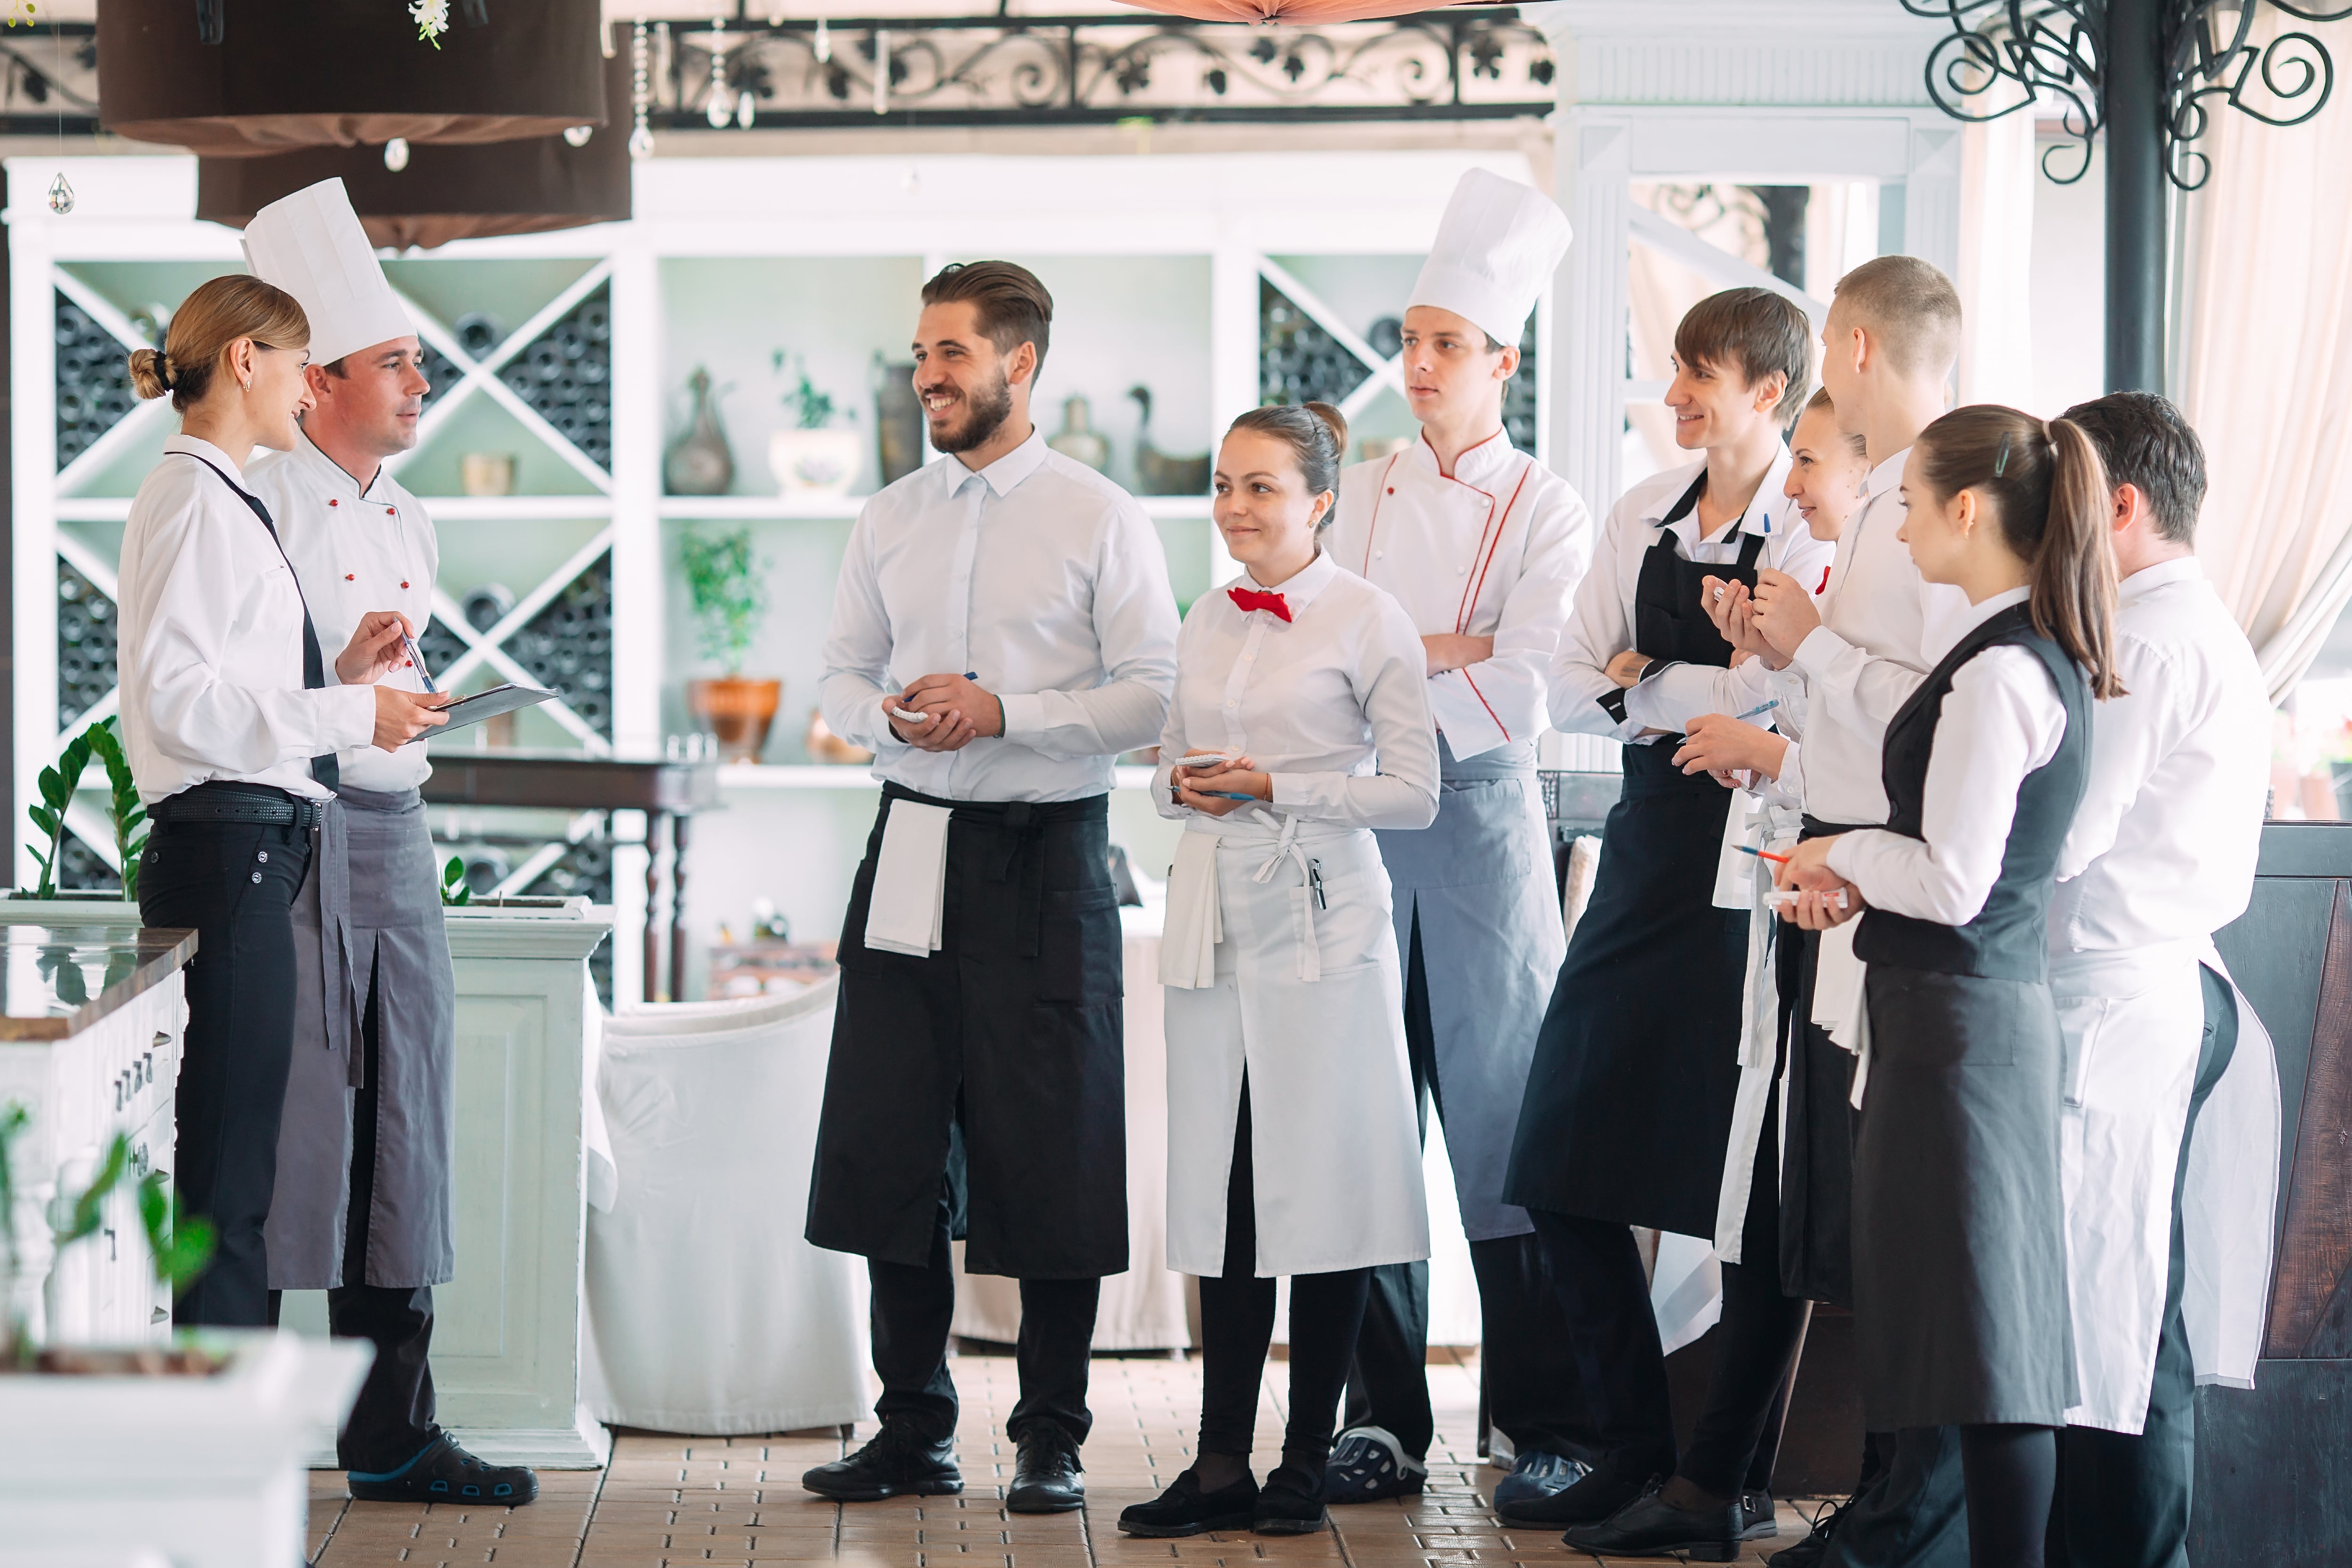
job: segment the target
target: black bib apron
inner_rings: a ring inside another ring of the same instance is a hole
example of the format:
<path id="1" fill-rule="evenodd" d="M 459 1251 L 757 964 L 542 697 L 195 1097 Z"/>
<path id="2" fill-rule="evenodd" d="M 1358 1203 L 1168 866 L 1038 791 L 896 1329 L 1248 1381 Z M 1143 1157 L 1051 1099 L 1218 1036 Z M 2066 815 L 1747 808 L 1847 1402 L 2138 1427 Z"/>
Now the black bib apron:
<path id="1" fill-rule="evenodd" d="M 1707 774 L 1685 775 L 1671 763 L 1680 737 L 1625 745 L 1623 790 L 1607 820 L 1592 894 L 1571 941 L 1543 1021 L 1513 1144 L 1505 1198 L 1522 1207 L 1712 1238 L 1736 1096 L 1748 914 L 1712 903 L 1730 793 Z M 1732 651 L 1700 606 L 1703 577 L 1754 583 L 1763 536 L 1745 536 L 1737 563 L 1700 563 L 1682 556 L 1664 527 L 1643 559 L 1632 609 L 1638 651 L 1654 659 L 1728 667 Z M 1664 520 L 1669 525 L 1689 513 L 1704 489 L 1704 473 Z"/>

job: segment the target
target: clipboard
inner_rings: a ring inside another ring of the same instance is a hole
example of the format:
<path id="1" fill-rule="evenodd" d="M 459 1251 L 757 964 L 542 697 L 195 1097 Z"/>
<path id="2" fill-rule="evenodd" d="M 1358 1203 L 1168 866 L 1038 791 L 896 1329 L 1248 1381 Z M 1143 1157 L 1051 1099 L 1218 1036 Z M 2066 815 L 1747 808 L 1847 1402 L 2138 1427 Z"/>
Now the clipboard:
<path id="1" fill-rule="evenodd" d="M 439 710 L 449 717 L 446 725 L 425 731 L 417 740 L 428 740 L 469 724 L 542 702 L 555 697 L 555 692 L 517 686 L 509 682 L 451 702 Z"/>

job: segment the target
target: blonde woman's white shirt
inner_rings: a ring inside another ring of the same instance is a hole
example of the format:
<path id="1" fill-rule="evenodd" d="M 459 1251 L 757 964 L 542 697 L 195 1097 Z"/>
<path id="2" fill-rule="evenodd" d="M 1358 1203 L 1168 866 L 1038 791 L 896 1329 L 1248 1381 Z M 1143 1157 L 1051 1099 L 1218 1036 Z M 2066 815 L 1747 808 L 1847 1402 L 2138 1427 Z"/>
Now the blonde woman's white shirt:
<path id="1" fill-rule="evenodd" d="M 370 743 L 376 711 L 371 689 L 334 685 L 332 660 L 342 646 L 320 638 L 328 686 L 304 689 L 303 604 L 295 572 L 262 521 L 232 487 L 245 485 L 241 470 L 218 447 L 187 436 L 173 436 L 131 505 L 121 554 L 118 672 L 122 737 L 141 796 L 149 805 L 205 782 L 250 782 L 319 799 L 330 793 L 310 776 L 310 758 Z"/>

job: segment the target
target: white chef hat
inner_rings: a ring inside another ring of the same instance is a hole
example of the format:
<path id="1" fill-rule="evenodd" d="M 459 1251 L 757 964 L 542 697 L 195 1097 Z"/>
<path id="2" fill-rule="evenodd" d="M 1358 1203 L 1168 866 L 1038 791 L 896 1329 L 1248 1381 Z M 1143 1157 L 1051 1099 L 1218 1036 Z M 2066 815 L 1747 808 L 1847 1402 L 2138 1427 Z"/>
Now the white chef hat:
<path id="1" fill-rule="evenodd" d="M 261 207 L 244 230 L 243 247 L 251 274 L 289 292 L 302 307 L 310 326 L 310 362 L 322 365 L 384 342 L 415 334 L 415 327 L 385 278 L 340 178 L 329 178 Z"/>
<path id="2" fill-rule="evenodd" d="M 1462 175 L 1444 211 L 1434 244 L 1409 299 L 1408 306 L 1433 306 L 1459 314 L 1507 346 L 1518 345 L 1530 312 L 1571 242 L 1569 219 L 1553 201 L 1528 186 L 1475 167 Z"/>

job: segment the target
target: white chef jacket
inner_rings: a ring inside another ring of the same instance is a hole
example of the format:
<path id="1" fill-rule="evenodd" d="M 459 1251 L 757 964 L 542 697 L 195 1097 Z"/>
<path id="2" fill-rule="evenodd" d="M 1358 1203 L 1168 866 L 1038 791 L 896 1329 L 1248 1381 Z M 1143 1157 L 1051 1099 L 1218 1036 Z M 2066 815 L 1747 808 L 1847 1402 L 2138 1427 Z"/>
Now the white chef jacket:
<path id="1" fill-rule="evenodd" d="M 429 516 L 416 500 L 381 468 L 365 489 L 305 437 L 292 452 L 268 454 L 251 467 L 247 483 L 277 521 L 279 537 L 296 573 L 323 648 L 339 649 L 347 644 L 366 612 L 388 610 L 404 613 L 420 635 L 429 621 L 438 563 L 437 536 Z M 432 770 L 422 738 L 390 753 L 370 745 L 341 752 L 338 760 L 341 781 L 362 789 L 395 794 L 421 786 Z M 416 671 L 404 662 L 380 683 L 419 693 L 426 689 Z"/>
<path id="2" fill-rule="evenodd" d="M 1977 916 L 1999 879 L 2022 780 L 2054 757 L 2066 734 L 2067 710 L 2041 657 L 2021 645 L 2006 644 L 1987 647 L 1955 670 L 1937 723 L 1923 792 L 1920 838 L 1881 828 L 1864 828 L 1837 837 L 1827 856 L 1830 868 L 1855 885 L 1871 906 L 1948 926 L 1963 926 Z M 1990 596 L 1972 608 L 1953 631 L 1956 639 L 2003 609 L 2027 602 L 2031 590 L 2021 587 Z"/>
<path id="3" fill-rule="evenodd" d="M 1294 618 L 1286 624 L 1266 608 L 1244 612 L 1225 589 L 1195 602 L 1179 634 L 1177 686 L 1162 734 L 1154 796 L 1162 816 L 1194 819 L 1210 831 L 1224 820 L 1171 802 L 1169 782 L 1178 760 L 1191 749 L 1242 752 L 1272 778 L 1273 812 L 1357 828 L 1426 828 L 1436 814 L 1438 766 L 1421 635 L 1401 605 L 1384 590 L 1339 567 L 1327 551 L 1277 589 Z M 1255 592 L 1255 581 L 1245 575 L 1238 586 Z"/>
<path id="4" fill-rule="evenodd" d="M 1381 587 L 1402 605 L 1423 635 L 1454 633 L 1495 637 L 1489 658 L 1429 678 L 1429 703 L 1456 760 L 1533 738 L 1544 728 L 1547 677 L 1576 586 L 1591 559 L 1594 531 L 1590 510 L 1568 482 L 1512 446 L 1501 430 L 1459 455 L 1452 476 L 1444 475 L 1426 436 L 1398 454 L 1343 469 L 1325 547 L 1342 566 Z"/>
<path id="5" fill-rule="evenodd" d="M 937 798 L 991 801 L 1079 799 L 1108 792 L 1117 753 L 1151 744 L 1163 722 L 1174 678 L 1177 618 L 1158 533 L 1135 500 L 1099 474 L 1048 448 L 1036 434 L 977 474 L 950 455 L 877 492 L 859 511 L 838 576 L 820 693 L 826 723 L 838 734 L 876 752 L 873 776 Z M 970 672 L 1003 703 L 1004 732 L 950 752 L 929 752 L 899 742 L 882 715 L 879 700 L 923 674 Z"/>
<path id="6" fill-rule="evenodd" d="M 257 783 L 319 799 L 329 794 L 310 773 L 309 758 L 370 743 L 376 716 L 372 690 L 333 685 L 332 660 L 342 646 L 320 639 L 329 684 L 323 689 L 303 689 L 302 601 L 292 568 L 252 510 L 205 461 L 240 485 L 244 477 L 224 451 L 205 441 L 174 435 L 131 503 L 121 553 L 118 666 L 122 737 L 142 799 L 148 805 L 205 782 Z"/>
<path id="7" fill-rule="evenodd" d="M 1850 825 L 1883 823 L 1888 810 L 1882 782 L 1882 751 L 1886 726 L 1927 674 L 1956 642 L 1962 627 L 1974 626 L 1965 595 L 1956 587 L 1925 582 L 1898 535 L 1906 512 L 1899 488 L 1908 447 L 1874 468 L 1865 482 L 1864 498 L 1843 531 L 1822 595 L 1823 621 L 1796 649 L 1790 668 L 1805 680 L 1809 705 L 1804 812 L 1822 822 Z"/>
<path id="8" fill-rule="evenodd" d="M 1622 723 L 1601 705 L 1600 699 L 1621 689 L 1604 670 L 1615 656 L 1634 647 L 1633 604 L 1642 565 L 1666 516 L 1705 469 L 1703 459 L 1654 475 L 1630 488 L 1608 514 L 1594 565 L 1577 590 L 1573 615 L 1560 637 L 1549 680 L 1550 718 L 1560 731 L 1600 734 L 1625 742 L 1635 741 L 1645 728 L 1675 731 L 1692 712 L 1741 711 L 1762 698 L 1723 708 L 1715 683 L 1726 671 L 1690 666 L 1653 676 L 1640 709 L 1629 691 Z M 1783 447 L 1738 522 L 1703 541 L 1696 510 L 1666 527 L 1682 556 L 1696 563 L 1736 563 L 1747 535 L 1760 535 L 1766 541 L 1757 563 L 1804 579 L 1821 574 L 1834 544 L 1815 538 L 1782 490 L 1790 459 Z M 1743 667 L 1730 675 L 1761 692 L 1765 672 Z"/>

